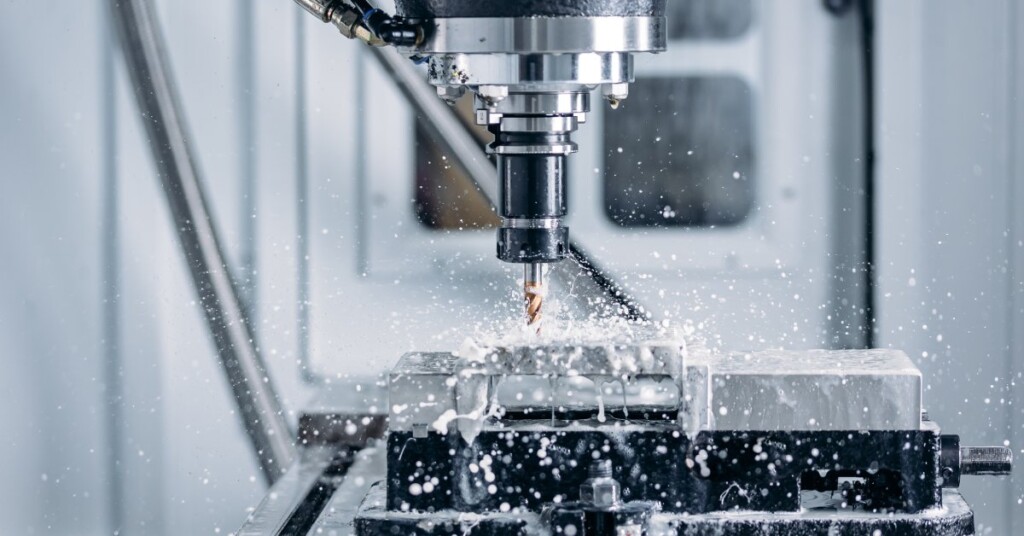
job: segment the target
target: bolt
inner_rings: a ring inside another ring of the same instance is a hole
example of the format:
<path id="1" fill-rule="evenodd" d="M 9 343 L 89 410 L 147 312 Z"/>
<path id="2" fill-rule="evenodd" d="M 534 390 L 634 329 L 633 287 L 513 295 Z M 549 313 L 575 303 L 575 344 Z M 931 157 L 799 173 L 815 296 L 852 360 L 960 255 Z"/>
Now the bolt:
<path id="1" fill-rule="evenodd" d="M 612 507 L 620 503 L 621 488 L 618 482 L 612 477 L 612 466 L 610 460 L 594 460 L 588 470 L 588 478 L 580 487 L 580 502 L 588 503 L 596 507 L 603 508 Z"/>
<path id="2" fill-rule="evenodd" d="M 507 86 L 495 85 L 480 85 L 477 90 L 478 95 L 490 106 L 493 106 L 508 97 L 509 92 Z"/>
<path id="3" fill-rule="evenodd" d="M 454 105 L 466 92 L 465 86 L 450 86 L 445 85 L 436 87 L 437 95 L 449 105 Z"/>
<path id="4" fill-rule="evenodd" d="M 588 469 L 588 478 L 608 478 L 612 477 L 612 465 L 610 460 L 605 459 L 601 460 L 596 460 L 592 462 Z"/>
<path id="5" fill-rule="evenodd" d="M 961 471 L 962 475 L 1009 475 L 1011 471 L 1013 454 L 1011 448 L 998 446 L 986 447 L 979 447 L 961 446 L 960 451 Z"/>

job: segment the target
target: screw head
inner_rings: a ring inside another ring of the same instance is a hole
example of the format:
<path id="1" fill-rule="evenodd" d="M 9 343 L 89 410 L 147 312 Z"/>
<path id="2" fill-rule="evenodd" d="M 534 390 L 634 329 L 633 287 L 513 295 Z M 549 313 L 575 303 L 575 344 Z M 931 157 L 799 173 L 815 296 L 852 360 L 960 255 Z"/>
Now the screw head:
<path id="1" fill-rule="evenodd" d="M 436 86 L 437 95 L 450 105 L 454 105 L 466 92 L 465 86 L 445 86 Z"/>
<path id="2" fill-rule="evenodd" d="M 508 97 L 509 91 L 508 86 L 496 85 L 482 85 L 477 88 L 477 93 L 481 99 L 485 101 L 489 106 L 493 106 Z"/>
<path id="3" fill-rule="evenodd" d="M 612 465 L 610 460 L 593 460 L 588 469 L 588 478 L 580 487 L 580 501 L 601 508 L 605 508 L 615 506 L 621 502 L 621 486 L 612 476 Z"/>

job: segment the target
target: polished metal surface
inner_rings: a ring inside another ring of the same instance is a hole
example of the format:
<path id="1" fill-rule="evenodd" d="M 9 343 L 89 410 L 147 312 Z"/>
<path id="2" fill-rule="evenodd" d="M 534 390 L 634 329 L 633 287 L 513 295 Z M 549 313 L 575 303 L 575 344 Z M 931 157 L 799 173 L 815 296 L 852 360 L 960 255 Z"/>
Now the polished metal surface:
<path id="1" fill-rule="evenodd" d="M 337 2 L 336 0 L 296 0 L 294 1 L 309 13 L 323 22 L 328 22 L 330 19 L 330 14 Z"/>
<path id="2" fill-rule="evenodd" d="M 526 284 L 543 285 L 545 269 L 543 263 L 524 263 L 524 280 Z"/>
<path id="3" fill-rule="evenodd" d="M 568 155 L 577 152 L 578 148 L 577 144 L 569 141 L 564 143 L 551 143 L 540 145 L 501 145 L 488 147 L 488 152 L 495 154 L 506 155 Z"/>
<path id="4" fill-rule="evenodd" d="M 578 122 L 575 115 L 535 115 L 531 116 L 503 116 L 500 121 L 500 125 L 503 132 L 520 132 L 553 133 L 555 134 L 573 132 L 578 128 Z"/>
<path id="5" fill-rule="evenodd" d="M 229 269 L 204 193 L 203 180 L 196 164 L 163 39 L 152 3 L 145 0 L 111 0 L 110 5 L 120 41 L 120 47 L 133 88 L 138 109 L 149 139 L 149 146 L 174 221 L 174 225 L 211 335 L 236 403 L 241 423 L 248 435 L 265 479 L 270 483 L 276 482 L 297 456 L 293 436 L 259 351 L 254 330 L 248 319 Z"/>
<path id="6" fill-rule="evenodd" d="M 390 375 L 391 429 L 408 430 L 416 423 L 433 427 L 449 409 L 460 415 L 467 413 L 458 407 L 458 401 L 489 401 L 503 407 L 565 407 L 578 409 L 600 407 L 604 384 L 613 382 L 618 403 L 609 396 L 605 404 L 677 407 L 680 424 L 690 433 L 704 430 L 773 431 L 852 430 L 918 430 L 921 426 L 921 373 L 902 352 L 888 350 L 769 352 L 716 354 L 700 349 L 687 350 L 684 342 L 667 334 L 652 334 L 626 342 L 610 336 L 608 342 L 555 342 L 470 348 L 469 355 L 456 356 L 449 353 L 417 353 L 405 355 Z M 979 465 L 1003 458 L 979 452 Z"/>
<path id="7" fill-rule="evenodd" d="M 449 425 L 459 432 L 481 427 L 489 407 L 520 408 L 563 407 L 577 409 L 600 409 L 606 382 L 618 385 L 609 404 L 678 408 L 685 381 L 685 342 L 673 333 L 653 328 L 636 328 L 607 335 L 603 343 L 569 340 L 483 346 L 471 345 L 463 349 L 461 356 L 446 352 L 405 354 L 391 373 L 389 379 L 389 430 L 413 431 L 420 427 L 446 433 Z"/>
<path id="8" fill-rule="evenodd" d="M 554 54 L 580 52 L 660 52 L 666 49 L 666 19 L 662 17 L 535 17 L 531 18 L 444 18 L 434 20 L 435 27 L 425 43 L 413 52 L 421 54 L 442 54 L 461 53 L 484 54 L 512 53 L 517 54 Z"/>
<path id="9" fill-rule="evenodd" d="M 701 396 L 690 410 L 706 415 L 700 429 L 716 430 L 915 430 L 921 427 L 922 391 L 921 373 L 903 351 L 881 350 L 828 351 L 824 350 L 713 354 L 709 352 L 691 352 L 688 363 L 693 373 L 685 393 L 692 398 Z M 690 422 L 697 418 L 691 413 Z"/>
<path id="10" fill-rule="evenodd" d="M 962 475 L 986 475 L 1003 476 L 1011 474 L 1013 457 L 1013 452 L 1009 447 L 997 446 L 976 447 L 966 446 L 960 448 L 960 466 Z"/>
<path id="11" fill-rule="evenodd" d="M 578 117 L 590 111 L 590 91 L 574 92 L 526 93 L 511 93 L 504 99 L 496 103 L 485 103 L 477 102 L 476 107 L 487 113 L 486 117 L 494 117 L 495 121 L 501 118 L 503 114 L 552 115 L 577 115 Z M 494 121 L 485 121 L 479 124 L 487 124 Z"/>
<path id="12" fill-rule="evenodd" d="M 587 87 L 608 84 L 627 83 L 633 81 L 633 59 L 630 53 L 581 53 L 527 56 L 500 53 L 487 55 L 451 54 L 432 56 L 429 61 L 428 80 L 432 85 L 499 86 L 509 86 L 513 92 L 535 91 L 540 92 L 574 92 L 585 91 Z"/>
<path id="13" fill-rule="evenodd" d="M 562 223 L 562 218 L 503 218 L 502 225 L 506 227 L 521 229 L 557 229 Z"/>

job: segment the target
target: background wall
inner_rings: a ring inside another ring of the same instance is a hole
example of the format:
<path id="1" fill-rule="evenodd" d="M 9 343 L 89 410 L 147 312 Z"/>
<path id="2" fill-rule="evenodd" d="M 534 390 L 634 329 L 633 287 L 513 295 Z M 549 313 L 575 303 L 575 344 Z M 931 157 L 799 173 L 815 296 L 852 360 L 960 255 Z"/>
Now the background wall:
<path id="1" fill-rule="evenodd" d="M 1017 2 L 990 1 L 970 6 L 957 2 L 880 2 L 879 99 L 880 289 L 880 343 L 904 349 L 917 361 L 926 379 L 925 404 L 935 422 L 973 443 L 1012 445 L 1018 458 L 1024 460 L 1022 425 L 1024 307 L 1024 230 L 1019 209 L 1024 199 L 1024 122 L 1020 121 L 1024 112 L 1024 43 L 1021 32 L 1024 10 Z M 1013 480 L 980 479 L 967 481 L 963 489 L 976 508 L 980 533 L 1010 534 L 1024 519 L 1020 470 Z"/>
<path id="2" fill-rule="evenodd" d="M 104 5 L 97 0 L 63 3 L 57 17 L 27 0 L 0 3 L 0 377 L 0 533 L 40 534 L 178 533 L 230 533 L 265 493 L 211 349 L 170 224 L 120 62 L 108 47 Z M 430 269 L 421 278 L 368 277 L 374 258 L 364 238 L 387 226 L 372 223 L 374 210 L 390 202 L 385 185 L 409 172 L 412 134 L 371 127 L 365 138 L 370 144 L 395 143 L 394 157 L 363 162 L 354 147 L 361 106 L 409 122 L 412 117 L 377 72 L 364 87 L 351 81 L 364 66 L 357 49 L 324 26 L 299 23 L 300 11 L 289 2 L 204 1 L 157 1 L 210 196 L 230 256 L 256 309 L 262 348 L 288 408 L 298 408 L 310 393 L 309 366 L 339 382 L 341 372 L 373 373 L 406 349 L 438 344 L 431 336 L 453 320 L 449 311 L 468 311 L 512 276 L 485 255 Z M 1024 217 L 1015 207 L 1024 204 L 1024 38 L 1024 9 L 1010 0 L 878 2 L 879 343 L 904 349 L 920 364 L 928 383 L 924 399 L 933 419 L 971 442 L 1024 446 L 1021 378 L 1024 349 Z M 1006 534 L 1023 520 L 1024 480 L 968 482 L 964 491 L 977 508 L 981 533 Z M 818 15 L 806 15 L 808 38 L 843 45 L 843 31 L 819 30 Z M 803 58 L 814 77 L 829 77 L 843 87 L 849 72 Z M 439 298 L 434 282 L 456 268 L 463 291 Z M 821 322 L 839 305 L 806 304 L 796 320 Z M 721 311 L 742 321 L 751 304 L 739 298 Z M 633 260 L 605 251 L 601 259 L 625 273 Z M 308 289 L 296 275 L 305 261 L 309 265 Z M 367 310 L 372 310 L 373 330 L 359 329 Z M 309 308 L 309 322 L 298 324 L 300 306 Z M 842 167 L 837 146 L 823 151 Z M 772 307 L 784 310 L 791 304 L 773 299 Z"/>

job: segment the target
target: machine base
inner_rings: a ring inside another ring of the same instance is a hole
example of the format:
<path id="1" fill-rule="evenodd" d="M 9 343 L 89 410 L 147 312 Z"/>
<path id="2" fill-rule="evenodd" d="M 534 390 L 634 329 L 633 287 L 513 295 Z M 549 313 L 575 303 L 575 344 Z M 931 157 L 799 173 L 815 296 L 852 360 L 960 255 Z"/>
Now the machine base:
<path id="1" fill-rule="evenodd" d="M 957 490 L 943 490 L 942 507 L 915 514 L 895 513 L 878 513 L 830 508 L 811 509 L 796 513 L 771 513 L 739 511 L 689 515 L 659 513 L 653 516 L 646 536 L 688 536 L 695 535 L 740 536 L 966 536 L 975 534 L 973 512 Z M 451 511 L 424 513 L 388 512 L 385 508 L 386 499 L 384 486 L 379 484 L 372 488 L 356 514 L 355 525 L 358 536 L 390 536 L 396 534 L 425 536 L 458 534 L 469 536 L 527 535 L 552 532 L 536 513 L 512 513 L 469 514 Z M 564 526 L 559 534 L 578 533 Z"/>

